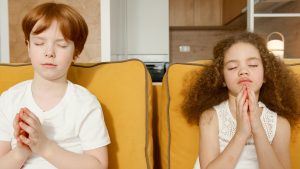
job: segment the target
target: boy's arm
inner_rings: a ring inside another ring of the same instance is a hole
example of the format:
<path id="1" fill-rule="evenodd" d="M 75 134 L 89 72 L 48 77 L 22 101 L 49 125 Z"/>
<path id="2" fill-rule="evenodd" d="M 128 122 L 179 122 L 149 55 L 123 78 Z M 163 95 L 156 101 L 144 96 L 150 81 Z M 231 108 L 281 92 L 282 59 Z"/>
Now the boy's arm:
<path id="1" fill-rule="evenodd" d="M 275 136 L 271 145 L 268 140 L 264 130 L 262 127 L 253 134 L 259 165 L 261 169 L 290 169 L 290 158 L 289 149 L 290 137 L 291 135 L 289 122 L 285 119 L 281 117 L 278 116 L 278 118 L 276 132 Z"/>
<path id="2" fill-rule="evenodd" d="M 236 134 L 229 143 L 222 153 L 220 153 L 220 150 L 218 134 L 219 133 L 218 128 L 218 121 L 215 110 L 211 109 L 212 110 L 205 111 L 202 115 L 200 121 L 200 131 L 201 135 L 200 140 L 200 148 L 199 157 L 200 161 L 201 169 L 218 168 L 227 169 L 233 169 L 235 166 L 240 156 L 242 150 L 246 142 L 246 139 L 242 139 Z"/>
<path id="3" fill-rule="evenodd" d="M 23 153 L 18 150 L 18 147 L 14 148 L 16 149 L 11 149 L 11 147 L 10 142 L 6 141 L 0 141 L 0 164 L 1 168 L 18 169 L 20 169 L 23 165 L 27 159 L 27 157 L 23 155 L 21 154 Z"/>
<path id="4" fill-rule="evenodd" d="M 106 146 L 86 151 L 85 150 L 83 154 L 79 154 L 75 153 L 65 150 L 57 145 L 55 142 L 50 141 L 47 150 L 42 154 L 41 155 L 49 162 L 56 167 L 62 169 L 83 169 L 81 168 L 88 169 L 107 169 L 108 167 L 108 157 L 107 148 Z"/>

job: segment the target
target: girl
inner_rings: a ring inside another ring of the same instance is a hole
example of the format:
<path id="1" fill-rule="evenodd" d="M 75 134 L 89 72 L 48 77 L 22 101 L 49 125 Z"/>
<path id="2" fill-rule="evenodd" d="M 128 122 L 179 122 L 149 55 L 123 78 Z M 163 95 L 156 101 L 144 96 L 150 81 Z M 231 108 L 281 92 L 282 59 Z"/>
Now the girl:
<path id="1" fill-rule="evenodd" d="M 89 93 L 86 89 L 67 80 L 67 73 L 71 64 L 80 54 L 84 46 L 88 33 L 88 29 L 85 21 L 79 13 L 69 6 L 62 4 L 50 3 L 46 3 L 38 6 L 29 12 L 23 19 L 22 25 L 29 56 L 34 69 L 34 76 L 33 80 L 22 82 L 2 93 L 0 104 L 0 164 L 1 168 L 14 169 L 50 169 L 54 168 L 81 169 L 105 169 L 108 165 L 108 158 L 106 145 L 110 143 L 110 141 L 104 121 L 101 107 L 96 97 Z"/>
<path id="2" fill-rule="evenodd" d="M 200 167 L 198 162 L 194 168 L 208 169 L 208 168 L 237 169 L 286 169 L 290 168 L 289 145 L 291 132 L 290 129 L 300 117 L 297 93 L 299 89 L 294 76 L 287 68 L 284 63 L 268 51 L 264 39 L 253 33 L 242 33 L 242 34 L 228 38 L 219 42 L 214 49 L 214 58 L 212 64 L 196 74 L 197 78 L 192 82 L 191 87 L 187 90 L 182 108 L 188 121 L 192 123 L 199 123 L 200 129 L 200 146 L 199 157 Z"/>

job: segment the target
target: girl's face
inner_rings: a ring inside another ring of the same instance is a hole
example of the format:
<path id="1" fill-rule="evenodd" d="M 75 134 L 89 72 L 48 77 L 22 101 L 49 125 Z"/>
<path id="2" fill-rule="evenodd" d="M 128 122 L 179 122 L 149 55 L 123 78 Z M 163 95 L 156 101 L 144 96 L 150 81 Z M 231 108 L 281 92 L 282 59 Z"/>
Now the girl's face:
<path id="1" fill-rule="evenodd" d="M 254 91 L 257 96 L 258 96 L 261 87 L 264 81 L 264 71 L 262 61 L 258 49 L 250 43 L 238 42 L 230 47 L 225 53 L 224 60 L 224 67 L 223 72 L 226 86 L 227 86 L 230 95 L 236 96 L 241 89 L 244 84 Z"/>
<path id="2" fill-rule="evenodd" d="M 30 37 L 28 45 L 28 51 L 35 73 L 35 78 L 38 77 L 49 80 L 53 81 L 54 80 L 66 80 L 67 72 L 73 60 L 74 50 L 75 50 L 74 41 L 66 40 L 60 30 L 59 25 L 56 21 L 53 21 L 50 27 L 42 32 L 38 34 L 32 34 L 39 26 L 42 22 L 40 19 L 33 28 Z"/>

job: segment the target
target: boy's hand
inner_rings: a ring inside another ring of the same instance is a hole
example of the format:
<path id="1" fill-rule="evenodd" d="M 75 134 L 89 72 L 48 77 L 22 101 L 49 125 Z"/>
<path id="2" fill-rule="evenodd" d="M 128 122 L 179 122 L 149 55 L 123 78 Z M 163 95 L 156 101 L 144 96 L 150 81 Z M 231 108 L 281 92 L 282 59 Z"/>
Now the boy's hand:
<path id="1" fill-rule="evenodd" d="M 51 142 L 46 136 L 44 133 L 42 126 L 38 117 L 29 110 L 26 108 L 24 108 L 24 113 L 19 117 L 24 121 L 20 123 L 21 130 L 22 129 L 30 135 L 27 137 L 21 135 L 20 138 L 22 142 L 29 146 L 32 151 L 33 152 L 39 155 L 43 156 L 43 155 L 47 150 L 48 146 Z"/>
<path id="2" fill-rule="evenodd" d="M 21 156 L 25 155 L 27 159 L 32 153 L 28 145 L 24 144 L 20 138 L 21 136 L 25 137 L 28 136 L 28 132 L 27 134 L 22 128 L 21 130 L 20 123 L 22 120 L 20 118 L 20 114 L 21 113 L 17 113 L 14 119 L 13 123 L 14 133 L 14 137 L 16 138 L 17 142 L 16 150 L 17 149 L 18 149 L 21 155 Z M 21 108 L 20 112 L 23 110 Z"/>
<path id="3" fill-rule="evenodd" d="M 20 135 L 22 135 L 27 138 L 29 137 L 29 134 L 25 131 L 22 129 L 20 129 Z M 21 115 L 22 117 L 24 113 L 24 109 L 22 108 L 21 108 L 19 114 L 20 117 Z M 26 122 L 25 122 L 19 117 L 19 123 L 18 124 L 19 126 L 21 122 L 26 124 Z"/>

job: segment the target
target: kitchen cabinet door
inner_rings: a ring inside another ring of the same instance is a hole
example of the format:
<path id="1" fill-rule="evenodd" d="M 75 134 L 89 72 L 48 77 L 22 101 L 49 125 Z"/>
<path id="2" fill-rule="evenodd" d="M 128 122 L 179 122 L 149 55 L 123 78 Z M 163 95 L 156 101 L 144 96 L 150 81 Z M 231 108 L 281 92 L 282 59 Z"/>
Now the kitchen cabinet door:
<path id="1" fill-rule="evenodd" d="M 170 26 L 176 27 L 185 26 L 189 27 L 190 26 L 221 26 L 222 24 L 222 0 L 170 0 Z"/>
<path id="2" fill-rule="evenodd" d="M 197 26 L 221 26 L 222 24 L 222 0 L 195 0 L 195 3 L 194 8 L 195 6 L 194 13 L 194 25 Z"/>
<path id="3" fill-rule="evenodd" d="M 169 0 L 170 19 L 170 26 L 194 26 L 194 0 Z"/>

